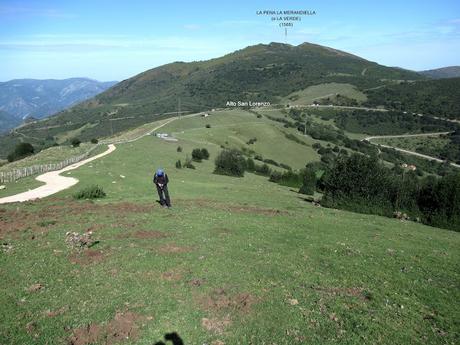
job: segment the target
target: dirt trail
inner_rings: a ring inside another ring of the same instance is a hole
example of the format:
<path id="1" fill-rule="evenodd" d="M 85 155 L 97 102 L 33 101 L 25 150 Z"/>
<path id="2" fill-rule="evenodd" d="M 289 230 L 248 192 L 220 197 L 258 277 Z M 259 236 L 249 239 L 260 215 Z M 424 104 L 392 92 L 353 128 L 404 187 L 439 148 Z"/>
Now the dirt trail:
<path id="1" fill-rule="evenodd" d="M 48 172 L 37 177 L 35 180 L 46 183 L 44 185 L 29 191 L 2 198 L 0 198 L 0 204 L 29 201 L 36 199 L 40 199 L 51 195 L 71 187 L 78 183 L 78 179 L 71 177 L 60 176 L 61 173 L 73 170 L 89 162 L 93 161 L 111 153 L 117 148 L 112 142 L 111 144 L 108 144 L 108 149 L 102 153 L 66 167 L 60 170 Z M 151 134 L 151 133 L 177 119 L 178 118 L 174 117 L 160 125 L 134 139 L 116 142 L 115 143 L 133 142 Z M 184 117 L 197 116 L 198 114 L 183 116 Z"/>
<path id="2" fill-rule="evenodd" d="M 102 153 L 79 162 L 66 167 L 60 170 L 48 172 L 37 177 L 36 180 L 46 184 L 34 189 L 8 197 L 0 198 L 0 204 L 15 202 L 22 202 L 39 198 L 43 198 L 68 188 L 78 183 L 78 178 L 60 176 L 60 174 L 77 168 L 87 163 L 111 153 L 116 149 L 115 145 L 109 144 L 107 150 Z"/>

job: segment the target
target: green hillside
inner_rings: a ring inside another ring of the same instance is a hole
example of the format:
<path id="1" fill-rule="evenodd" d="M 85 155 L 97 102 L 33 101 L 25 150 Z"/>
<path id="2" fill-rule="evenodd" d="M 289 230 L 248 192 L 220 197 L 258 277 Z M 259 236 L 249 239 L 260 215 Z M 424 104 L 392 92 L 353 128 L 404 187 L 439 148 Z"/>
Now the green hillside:
<path id="1" fill-rule="evenodd" d="M 297 135 L 296 130 L 250 112 L 235 110 L 173 121 L 160 130 L 177 138 L 177 142 L 163 140 L 151 135 L 127 144 L 119 144 L 113 153 L 71 172 L 81 183 L 52 197 L 39 201 L 0 206 L 1 271 L 0 290 L 0 344 L 154 344 L 165 339 L 165 333 L 176 332 L 185 344 L 363 344 L 455 344 L 458 338 L 459 309 L 454 301 L 459 299 L 460 233 L 426 226 L 417 223 L 314 206 L 295 190 L 268 181 L 267 177 L 249 173 L 240 178 L 213 174 L 214 160 L 222 146 L 252 149 L 268 158 L 298 167 L 319 157 L 311 149 L 312 139 L 298 135 L 305 145 L 287 139 L 284 132 Z M 157 197 L 151 181 L 154 169 L 162 166 L 169 175 L 173 208 L 163 210 L 155 201 Z M 88 249 L 73 249 L 66 244 L 66 233 L 92 231 L 96 242 Z M 211 159 L 195 164 L 195 169 L 175 169 L 176 160 L 184 160 L 196 147 L 208 149 Z M 72 198 L 75 191 L 96 183 L 108 194 L 104 200 L 77 201 Z M 280 112 L 274 118 L 285 119 Z M 255 136 L 254 144 L 246 143 Z"/>
<path id="2" fill-rule="evenodd" d="M 451 78 L 447 79 L 431 80 L 405 83 L 390 85 L 380 88 L 367 91 L 368 100 L 366 104 L 370 106 L 383 106 L 388 109 L 391 109 L 424 114 L 434 116 L 453 119 L 460 119 L 460 104 L 458 101 L 460 98 L 460 78 Z"/>
<path id="3" fill-rule="evenodd" d="M 360 101 L 365 100 L 358 91 L 383 85 L 401 80 L 416 80 L 425 78 L 415 72 L 382 66 L 347 53 L 326 47 L 307 43 L 296 46 L 278 43 L 273 43 L 266 45 L 261 44 L 243 49 L 216 59 L 186 63 L 176 62 L 152 69 L 121 82 L 109 90 L 88 101 L 43 121 L 36 122 L 21 128 L 20 133 L 14 133 L 5 137 L 0 137 L 0 157 L 5 155 L 17 142 L 28 140 L 39 146 L 66 136 L 61 133 L 72 131 L 82 139 L 88 140 L 94 137 L 98 138 L 132 128 L 178 111 L 179 103 L 182 111 L 199 111 L 225 107 L 227 101 L 267 101 L 278 104 L 285 97 L 314 85 L 337 83 L 349 85 L 348 89 L 355 89 Z"/>

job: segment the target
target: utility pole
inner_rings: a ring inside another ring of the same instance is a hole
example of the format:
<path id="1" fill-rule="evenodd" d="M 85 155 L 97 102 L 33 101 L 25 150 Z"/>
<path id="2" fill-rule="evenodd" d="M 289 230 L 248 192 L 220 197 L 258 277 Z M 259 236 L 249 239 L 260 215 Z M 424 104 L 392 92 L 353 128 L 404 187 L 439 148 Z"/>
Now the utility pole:
<path id="1" fill-rule="evenodd" d="M 179 96 L 178 101 L 178 116 L 180 120 L 181 117 L 181 100 Z"/>

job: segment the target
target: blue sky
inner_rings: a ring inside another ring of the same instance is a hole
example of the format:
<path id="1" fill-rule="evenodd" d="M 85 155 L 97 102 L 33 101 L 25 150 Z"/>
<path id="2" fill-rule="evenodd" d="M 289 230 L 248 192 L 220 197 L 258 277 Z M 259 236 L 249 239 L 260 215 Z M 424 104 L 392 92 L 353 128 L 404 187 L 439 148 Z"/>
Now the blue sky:
<path id="1" fill-rule="evenodd" d="M 249 1 L 235 0 L 223 3 L 216 1 L 176 1 L 136 0 L 124 1 L 88 0 L 58 1 L 40 0 L 18 1 L 0 0 L 0 81 L 21 78 L 49 78 L 88 77 L 100 80 L 122 80 L 153 67 L 174 61 L 189 61 L 213 58 L 253 44 L 285 41 L 284 31 L 268 17 L 256 16 L 256 10 L 315 10 L 317 15 L 305 17 L 288 30 L 287 42 L 296 45 L 306 41 L 340 49 L 388 66 L 397 66 L 415 70 L 435 68 L 451 65 L 460 65 L 460 1 L 285 1 Z"/>

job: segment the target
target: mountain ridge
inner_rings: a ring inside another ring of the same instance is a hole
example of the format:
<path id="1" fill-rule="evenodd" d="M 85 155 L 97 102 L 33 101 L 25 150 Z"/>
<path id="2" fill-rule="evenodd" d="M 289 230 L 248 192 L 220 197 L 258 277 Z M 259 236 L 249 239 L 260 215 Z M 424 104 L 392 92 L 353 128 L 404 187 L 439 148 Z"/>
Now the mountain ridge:
<path id="1" fill-rule="evenodd" d="M 351 84 L 359 90 L 363 90 L 402 80 L 423 80 L 427 78 L 413 71 L 384 66 L 336 49 L 306 42 L 296 46 L 273 42 L 269 44 L 256 44 L 213 59 L 189 62 L 174 62 L 150 69 L 120 82 L 114 86 L 90 99 L 43 120 L 23 126 L 21 130 L 23 137 L 13 133 L 7 138 L 1 138 L 0 142 L 11 149 L 12 142 L 22 140 L 24 136 L 39 138 L 49 141 L 65 132 L 77 133 L 82 140 L 107 136 L 157 119 L 179 110 L 194 112 L 224 107 L 228 100 L 245 100 L 277 103 L 285 96 L 314 85 L 333 83 Z M 5 155 L 5 148 L 0 154 Z"/>

